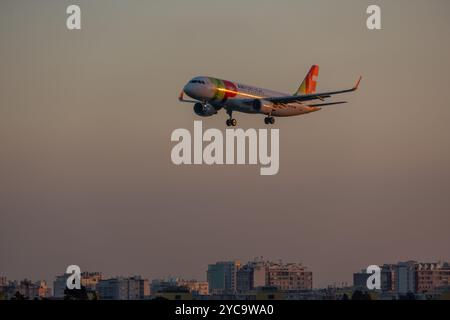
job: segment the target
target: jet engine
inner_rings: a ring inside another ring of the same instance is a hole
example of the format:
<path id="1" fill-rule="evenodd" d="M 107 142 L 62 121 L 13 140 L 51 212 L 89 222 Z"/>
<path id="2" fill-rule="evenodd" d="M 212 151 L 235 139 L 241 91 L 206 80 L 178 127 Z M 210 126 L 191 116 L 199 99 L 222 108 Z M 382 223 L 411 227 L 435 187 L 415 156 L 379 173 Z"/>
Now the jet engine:
<path id="1" fill-rule="evenodd" d="M 193 109 L 195 113 L 196 114 L 203 117 L 208 117 L 213 115 L 217 113 L 217 110 L 212 105 L 199 103 L 195 103 Z"/>
<path id="2" fill-rule="evenodd" d="M 273 110 L 273 103 L 269 101 L 259 99 L 255 99 L 253 102 L 253 109 L 257 112 L 264 114 L 271 114 L 271 113 Z"/>

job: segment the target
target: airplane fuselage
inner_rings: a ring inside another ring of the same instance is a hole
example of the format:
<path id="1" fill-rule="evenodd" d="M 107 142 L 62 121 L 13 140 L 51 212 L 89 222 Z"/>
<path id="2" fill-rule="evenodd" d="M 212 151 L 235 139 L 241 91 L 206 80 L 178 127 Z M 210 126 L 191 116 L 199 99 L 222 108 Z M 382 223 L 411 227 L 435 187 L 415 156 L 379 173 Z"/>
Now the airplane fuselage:
<path id="1" fill-rule="evenodd" d="M 184 93 L 190 97 L 203 103 L 207 103 L 217 108 L 224 108 L 228 110 L 254 114 L 259 113 L 279 117 L 283 117 L 299 115 L 321 110 L 321 108 L 317 107 L 309 106 L 299 102 L 293 102 L 281 105 L 273 104 L 264 108 L 264 99 L 271 97 L 287 96 L 288 94 L 239 83 L 210 77 L 201 76 L 194 78 L 187 83 L 183 89 Z M 256 108 L 252 102 L 256 100 L 262 101 L 262 108 Z"/>

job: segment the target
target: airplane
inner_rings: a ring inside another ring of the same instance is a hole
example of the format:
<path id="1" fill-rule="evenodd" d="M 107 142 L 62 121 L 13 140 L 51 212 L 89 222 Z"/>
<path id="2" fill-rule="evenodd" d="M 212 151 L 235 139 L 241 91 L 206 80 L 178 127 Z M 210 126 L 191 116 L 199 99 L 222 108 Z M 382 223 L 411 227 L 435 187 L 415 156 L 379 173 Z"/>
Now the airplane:
<path id="1" fill-rule="evenodd" d="M 291 95 L 261 88 L 205 76 L 199 76 L 192 79 L 185 85 L 179 96 L 179 102 L 194 103 L 193 110 L 198 116 L 207 117 L 217 114 L 219 110 L 223 108 L 227 113 L 229 118 L 225 121 L 227 126 L 237 126 L 237 120 L 232 117 L 233 111 L 254 114 L 261 114 L 266 115 L 264 121 L 266 125 L 274 124 L 275 120 L 274 117 L 285 117 L 301 115 L 321 110 L 325 106 L 337 105 L 347 103 L 346 101 L 329 102 L 325 102 L 325 99 L 330 98 L 334 95 L 352 92 L 357 90 L 361 81 L 362 77 L 359 78 L 356 84 L 353 88 L 344 90 L 316 93 L 317 82 L 319 71 L 319 65 L 313 65 L 303 81 L 295 93 Z M 194 100 L 183 98 L 185 94 Z"/>

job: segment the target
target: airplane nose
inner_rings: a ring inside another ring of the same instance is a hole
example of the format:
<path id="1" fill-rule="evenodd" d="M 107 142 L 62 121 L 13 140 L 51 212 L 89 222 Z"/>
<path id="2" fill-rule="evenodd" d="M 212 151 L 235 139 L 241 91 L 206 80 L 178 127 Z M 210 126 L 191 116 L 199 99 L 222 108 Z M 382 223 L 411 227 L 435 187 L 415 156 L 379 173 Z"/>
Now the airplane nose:
<path id="1" fill-rule="evenodd" d="M 192 96 L 195 94 L 194 93 L 194 89 L 192 85 L 192 84 L 189 83 L 184 86 L 183 90 L 185 94 L 192 98 L 196 98 Z"/>
<path id="2" fill-rule="evenodd" d="M 210 85 L 202 84 L 201 85 L 194 83 L 188 83 L 184 86 L 183 90 L 185 94 L 194 99 L 199 100 L 206 100 L 211 99 L 214 97 L 215 93 L 215 87 Z"/>

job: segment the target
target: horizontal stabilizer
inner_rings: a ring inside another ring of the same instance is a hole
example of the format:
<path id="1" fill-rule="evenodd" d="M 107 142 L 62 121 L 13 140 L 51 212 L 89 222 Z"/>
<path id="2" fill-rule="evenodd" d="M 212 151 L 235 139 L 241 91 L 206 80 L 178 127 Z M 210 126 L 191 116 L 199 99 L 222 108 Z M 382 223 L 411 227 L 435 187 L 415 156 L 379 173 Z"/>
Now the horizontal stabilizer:
<path id="1" fill-rule="evenodd" d="M 307 106 L 314 107 L 319 107 L 335 105 L 344 104 L 348 102 L 346 101 L 338 101 L 340 102 L 335 102 L 325 103 L 313 104 Z"/>

